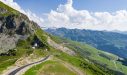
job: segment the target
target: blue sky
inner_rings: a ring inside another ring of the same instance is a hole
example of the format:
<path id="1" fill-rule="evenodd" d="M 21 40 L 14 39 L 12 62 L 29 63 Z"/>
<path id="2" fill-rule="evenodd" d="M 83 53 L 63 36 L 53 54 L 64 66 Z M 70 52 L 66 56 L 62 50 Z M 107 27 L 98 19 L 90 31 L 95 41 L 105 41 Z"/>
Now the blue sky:
<path id="1" fill-rule="evenodd" d="M 65 0 L 36 0 L 38 1 L 34 0 L 25 0 L 27 1 L 21 0 L 13 0 L 16 1 L 23 9 L 27 10 L 28 9 L 37 14 L 38 15 L 43 13 L 47 13 L 51 11 L 51 10 L 55 10 L 57 8 L 59 4 L 63 4 L 67 1 Z"/>
<path id="2" fill-rule="evenodd" d="M 127 9 L 127 0 L 73 0 L 73 6 L 75 9 L 82 10 L 86 10 L 94 12 L 112 12 L 120 10 L 124 10 Z M 55 10 L 58 6 L 60 4 L 64 4 L 68 1 L 66 0 L 24 0 L 26 1 L 22 0 L 13 0 L 16 2 L 24 9 L 26 10 L 28 9 L 37 14 L 37 15 L 41 15 L 39 14 L 50 12 L 51 10 Z"/>
<path id="3" fill-rule="evenodd" d="M 110 31 L 114 30 L 127 31 L 127 4 L 126 6 L 127 0 L 35 0 L 0 0 L 1 1 L 15 9 L 23 13 L 28 16 L 29 19 L 32 20 L 42 27 L 50 28 L 54 27 L 59 28 L 63 27 L 72 29 L 76 28 L 79 29 L 83 29 L 100 30 L 105 30 Z"/>

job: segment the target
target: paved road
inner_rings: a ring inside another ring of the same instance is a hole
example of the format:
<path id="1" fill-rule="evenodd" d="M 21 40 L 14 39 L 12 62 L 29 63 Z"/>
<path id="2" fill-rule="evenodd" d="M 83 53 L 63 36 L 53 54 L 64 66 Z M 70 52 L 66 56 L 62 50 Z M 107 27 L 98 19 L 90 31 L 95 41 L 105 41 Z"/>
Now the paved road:
<path id="1" fill-rule="evenodd" d="M 14 75 L 20 71 L 21 70 L 25 68 L 34 64 L 37 64 L 42 62 L 48 59 L 49 57 L 50 56 L 46 56 L 45 58 L 39 61 L 32 63 L 26 65 L 16 69 L 7 75 Z"/>

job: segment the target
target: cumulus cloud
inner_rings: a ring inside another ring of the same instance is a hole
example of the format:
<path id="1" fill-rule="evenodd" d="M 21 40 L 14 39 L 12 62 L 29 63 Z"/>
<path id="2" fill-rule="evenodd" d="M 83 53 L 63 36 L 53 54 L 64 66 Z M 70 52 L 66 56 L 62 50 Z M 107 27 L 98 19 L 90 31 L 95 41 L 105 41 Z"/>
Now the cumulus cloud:
<path id="1" fill-rule="evenodd" d="M 44 15 L 43 17 L 39 17 L 35 14 L 30 11 L 31 10 L 24 11 L 17 3 L 12 0 L 0 0 L 1 1 L 17 10 L 25 14 L 29 17 L 29 19 L 34 21 L 38 23 L 41 27 L 45 27 L 50 28 L 54 27 L 58 28 L 63 27 L 74 29 L 72 28 L 84 29 L 101 30 L 107 30 L 111 31 L 112 30 L 116 30 L 127 31 L 127 10 L 121 10 L 114 12 L 111 13 L 107 12 L 90 12 L 86 10 L 76 10 L 73 6 L 73 0 L 67 0 L 67 3 L 65 4 L 60 4 L 56 10 L 51 10 L 51 12 L 46 14 L 44 18 Z"/>
<path id="2" fill-rule="evenodd" d="M 29 10 L 23 10 L 17 3 L 12 0 L 0 0 L 1 2 L 5 3 L 5 4 L 10 6 L 11 7 L 15 9 L 28 16 L 29 19 L 39 24 L 40 26 L 43 22 L 43 19 L 39 17 L 34 13 L 33 13 Z"/>
<path id="3" fill-rule="evenodd" d="M 39 24 L 37 25 L 41 25 L 43 23 L 43 19 L 39 17 L 35 14 L 33 13 L 29 10 L 28 11 L 27 9 L 26 14 L 29 18 L 29 19 L 34 21 L 35 22 Z"/>
<path id="4" fill-rule="evenodd" d="M 116 30 L 127 31 L 127 12 L 126 10 L 122 10 L 111 13 L 107 12 L 90 12 L 86 10 L 78 10 L 74 9 L 72 3 L 73 5 L 73 0 L 67 0 L 67 3 L 63 5 L 60 4 L 56 10 L 52 10 L 51 12 L 47 14 L 47 18 L 45 19 L 44 20 L 43 26 L 44 24 L 45 26 L 50 28 L 52 27 L 61 28 L 59 27 L 73 28 L 84 29 L 101 30 Z"/>

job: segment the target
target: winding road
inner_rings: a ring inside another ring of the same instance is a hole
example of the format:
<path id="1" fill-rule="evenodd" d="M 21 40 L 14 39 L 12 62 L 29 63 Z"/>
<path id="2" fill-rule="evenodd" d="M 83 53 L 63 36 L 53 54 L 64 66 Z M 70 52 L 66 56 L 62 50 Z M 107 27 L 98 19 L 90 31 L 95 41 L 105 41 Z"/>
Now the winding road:
<path id="1" fill-rule="evenodd" d="M 15 75 L 20 71 L 29 66 L 39 64 L 47 60 L 50 56 L 46 56 L 46 57 L 39 61 L 25 65 L 14 70 L 7 75 Z"/>

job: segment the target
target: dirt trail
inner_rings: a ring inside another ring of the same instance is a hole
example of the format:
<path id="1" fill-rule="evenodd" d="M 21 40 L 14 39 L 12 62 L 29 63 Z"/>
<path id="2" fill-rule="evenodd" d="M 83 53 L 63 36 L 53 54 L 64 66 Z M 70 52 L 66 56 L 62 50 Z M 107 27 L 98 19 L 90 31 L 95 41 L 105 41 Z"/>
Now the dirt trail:
<path id="1" fill-rule="evenodd" d="M 47 42 L 48 40 L 48 44 L 56 49 L 61 50 L 61 51 L 66 53 L 70 55 L 76 55 L 76 53 L 72 50 L 68 48 L 63 46 L 62 44 L 58 44 L 55 42 L 49 37 L 48 36 Z"/>
<path id="2" fill-rule="evenodd" d="M 85 74 L 84 73 L 84 72 L 76 67 L 73 66 L 67 63 L 63 63 L 63 65 L 73 72 L 74 72 L 78 75 L 87 75 Z"/>
<path id="3" fill-rule="evenodd" d="M 116 69 L 117 70 L 118 69 L 116 63 L 114 59 L 113 62 Z"/>
<path id="4" fill-rule="evenodd" d="M 63 46 L 64 45 L 58 44 L 55 42 L 49 37 L 48 36 L 48 41 L 49 45 L 50 45 L 55 48 L 64 52 L 70 55 L 75 55 L 76 53 L 72 50 L 68 48 Z M 84 72 L 76 67 L 73 66 L 63 61 L 58 59 L 58 61 L 62 62 L 62 64 L 70 70 L 74 72 L 78 75 L 87 75 L 85 74 L 84 73 Z"/>
<path id="5" fill-rule="evenodd" d="M 85 72 L 81 70 L 81 69 L 70 64 L 64 61 L 57 58 L 54 59 L 59 62 L 60 62 L 67 68 L 73 72 L 74 72 L 78 75 L 88 75 L 86 74 L 85 73 Z"/>

